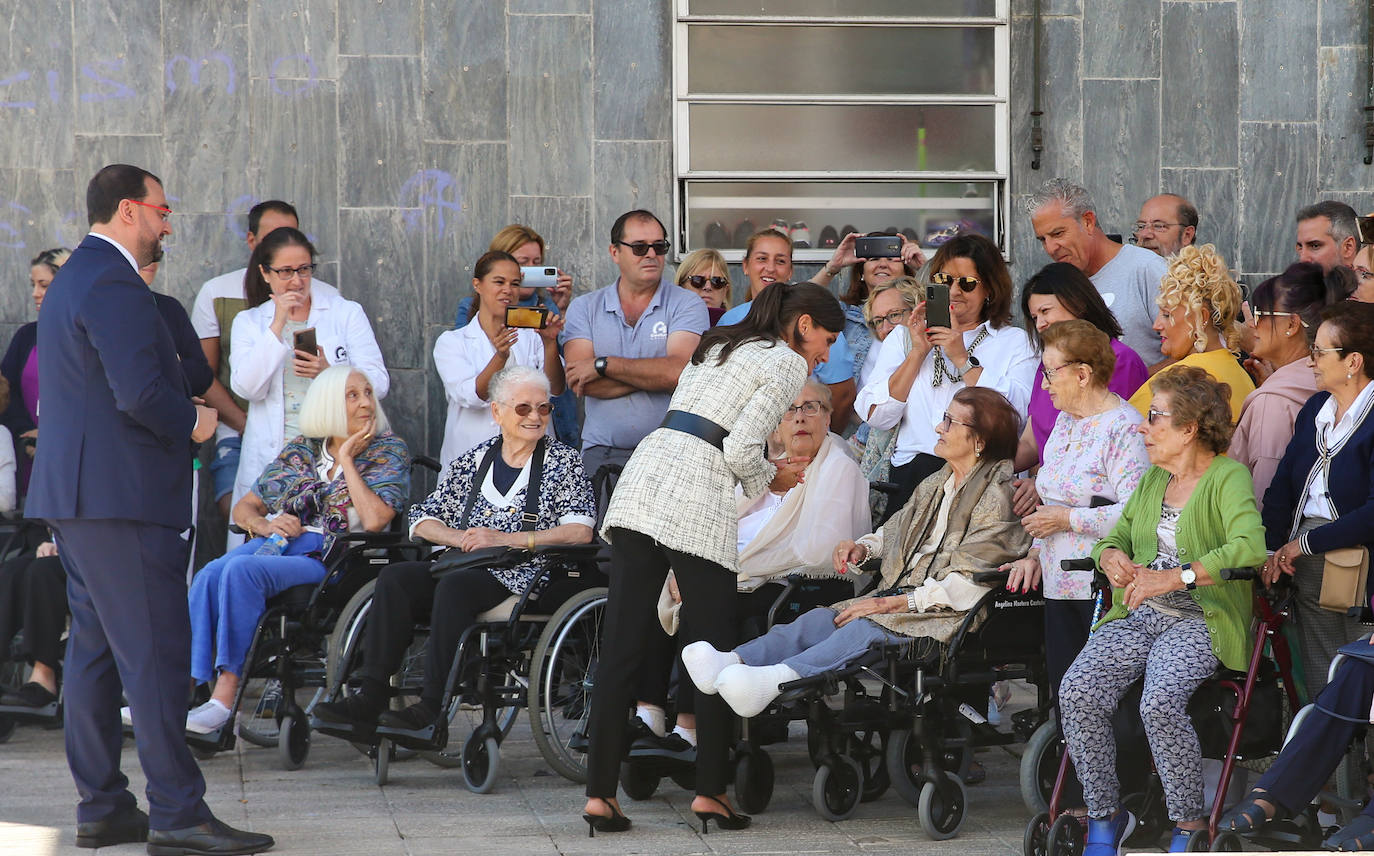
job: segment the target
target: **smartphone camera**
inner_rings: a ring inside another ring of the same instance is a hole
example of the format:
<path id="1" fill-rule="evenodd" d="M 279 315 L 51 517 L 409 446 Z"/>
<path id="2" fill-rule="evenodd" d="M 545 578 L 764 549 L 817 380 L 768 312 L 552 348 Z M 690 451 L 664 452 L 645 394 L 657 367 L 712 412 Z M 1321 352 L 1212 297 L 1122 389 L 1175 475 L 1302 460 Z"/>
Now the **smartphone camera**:
<path id="1" fill-rule="evenodd" d="M 542 329 L 546 327 L 549 319 L 549 310 L 541 306 L 534 307 L 507 307 L 505 317 L 505 325 L 511 328 Z"/>
<path id="2" fill-rule="evenodd" d="M 558 268 L 547 266 L 521 266 L 521 286 L 527 288 L 552 288 L 556 286 L 558 274 Z"/>
<path id="3" fill-rule="evenodd" d="M 869 237 L 859 237 L 855 239 L 855 255 L 860 259 L 899 258 L 901 254 L 901 236 L 871 236 Z"/>

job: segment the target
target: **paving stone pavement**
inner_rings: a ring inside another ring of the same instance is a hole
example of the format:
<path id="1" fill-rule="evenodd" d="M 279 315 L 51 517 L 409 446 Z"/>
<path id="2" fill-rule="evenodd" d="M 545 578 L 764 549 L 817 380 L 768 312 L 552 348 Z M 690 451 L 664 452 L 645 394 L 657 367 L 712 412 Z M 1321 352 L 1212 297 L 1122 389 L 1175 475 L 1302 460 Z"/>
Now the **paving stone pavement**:
<path id="1" fill-rule="evenodd" d="M 771 804 L 747 832 L 701 832 L 690 810 L 690 795 L 665 779 L 654 799 L 638 802 L 621 799 L 634 823 L 632 832 L 589 838 L 581 816 L 582 789 L 553 773 L 540 757 L 522 717 L 502 747 L 501 770 L 494 792 L 480 796 L 465 790 L 459 769 L 442 769 L 418 758 L 392 764 L 389 784 L 380 788 L 373 782 L 371 762 L 345 742 L 316 735 L 304 769 L 292 772 L 279 768 L 275 751 L 239 742 L 237 749 L 202 762 L 208 785 L 207 801 L 219 817 L 232 825 L 276 836 L 274 853 L 388 856 L 479 853 L 483 856 L 562 856 L 644 854 L 656 856 L 802 854 L 928 853 L 973 856 L 1020 853 L 1026 814 L 1017 789 L 1017 759 L 1008 749 L 988 749 L 977 755 L 988 771 L 987 782 L 969 788 L 969 812 L 957 839 L 932 842 L 922 833 L 915 810 L 889 789 L 879 800 L 861 805 L 853 819 L 835 824 L 821 819 L 811 805 L 812 768 L 806 756 L 804 730 L 794 723 L 790 742 L 767 747 L 776 765 L 776 788 Z M 0 856 L 91 853 L 74 847 L 75 790 L 65 763 L 61 731 L 22 724 L 0 750 Z M 131 742 L 125 742 L 124 768 L 142 805 L 144 783 Z M 141 844 L 99 850 L 112 856 L 145 852 Z"/>

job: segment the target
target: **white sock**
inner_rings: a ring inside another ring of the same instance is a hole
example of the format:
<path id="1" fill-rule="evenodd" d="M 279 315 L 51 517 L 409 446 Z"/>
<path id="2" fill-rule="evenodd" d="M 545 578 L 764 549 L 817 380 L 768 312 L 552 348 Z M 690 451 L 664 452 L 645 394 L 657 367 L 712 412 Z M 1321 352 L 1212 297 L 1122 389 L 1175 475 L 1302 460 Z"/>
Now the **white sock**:
<path id="1" fill-rule="evenodd" d="M 750 666 L 739 664 L 726 667 L 720 672 L 715 688 L 735 713 L 744 718 L 750 718 L 759 714 L 780 694 L 779 685 L 800 678 L 799 674 L 784 664 L 761 666 Z"/>
<path id="2" fill-rule="evenodd" d="M 186 730 L 195 733 L 209 733 L 218 729 L 230 719 L 230 710 L 218 700 L 212 699 L 187 713 Z"/>
<path id="3" fill-rule="evenodd" d="M 724 668 L 741 663 L 740 656 L 733 651 L 721 652 L 705 641 L 692 642 L 684 647 L 681 653 L 683 664 L 696 687 L 704 694 L 711 695 L 716 693 L 716 680 Z"/>
<path id="4" fill-rule="evenodd" d="M 697 747 L 697 733 L 695 728 L 687 728 L 681 725 L 675 725 L 672 733 L 680 736 L 689 743 L 693 747 Z"/>
<path id="5" fill-rule="evenodd" d="M 666 724 L 666 715 L 663 707 L 656 705 L 641 702 L 637 703 L 636 716 L 649 726 L 650 730 L 658 737 L 664 737 Z"/>

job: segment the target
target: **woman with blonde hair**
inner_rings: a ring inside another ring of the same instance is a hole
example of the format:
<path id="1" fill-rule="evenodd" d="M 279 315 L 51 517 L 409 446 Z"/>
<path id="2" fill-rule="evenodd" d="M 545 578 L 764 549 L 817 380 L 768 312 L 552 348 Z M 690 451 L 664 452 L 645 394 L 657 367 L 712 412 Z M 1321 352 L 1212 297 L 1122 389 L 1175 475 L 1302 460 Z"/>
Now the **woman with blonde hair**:
<path id="1" fill-rule="evenodd" d="M 1235 321 L 1239 314 L 1242 295 L 1239 287 L 1229 274 L 1225 260 L 1211 244 L 1184 247 L 1170 261 L 1156 300 L 1159 310 L 1153 328 L 1161 337 L 1161 352 L 1177 362 L 1165 370 L 1171 370 L 1179 366 L 1196 366 L 1229 387 L 1232 424 L 1238 421 L 1246 397 L 1256 387 L 1237 359 L 1241 335 Z M 1147 382 L 1132 397 L 1130 402 L 1143 416 L 1148 413 L 1152 392 Z"/>
<path id="2" fill-rule="evenodd" d="M 726 261 L 718 251 L 708 248 L 696 250 L 686 256 L 678 267 L 675 281 L 677 285 L 698 294 L 706 305 L 712 326 L 719 322 L 719 318 L 732 306 L 730 301 L 732 285 Z"/>

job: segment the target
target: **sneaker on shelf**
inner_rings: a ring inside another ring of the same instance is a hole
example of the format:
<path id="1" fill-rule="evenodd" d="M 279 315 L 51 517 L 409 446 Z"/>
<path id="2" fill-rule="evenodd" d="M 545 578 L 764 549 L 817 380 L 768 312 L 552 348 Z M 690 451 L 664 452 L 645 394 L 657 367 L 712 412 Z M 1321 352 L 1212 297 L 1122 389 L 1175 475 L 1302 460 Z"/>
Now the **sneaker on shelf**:
<path id="1" fill-rule="evenodd" d="M 819 238 L 819 247 L 826 249 L 833 249 L 839 244 L 840 236 L 833 225 L 827 225 L 822 228 Z"/>
<path id="2" fill-rule="evenodd" d="M 779 232 L 790 239 L 791 233 L 791 227 L 788 222 L 779 218 L 775 218 L 770 224 L 769 228 Z"/>
<path id="3" fill-rule="evenodd" d="M 754 222 L 747 218 L 736 224 L 733 234 L 733 239 L 730 247 L 742 249 L 746 246 L 748 240 L 757 230 Z"/>
<path id="4" fill-rule="evenodd" d="M 723 225 L 718 221 L 713 221 L 706 226 L 704 238 L 704 245 L 709 248 L 718 249 L 724 249 L 728 247 L 730 239 Z"/>
<path id="5" fill-rule="evenodd" d="M 905 237 L 908 241 L 915 242 L 919 242 L 919 237 L 917 233 L 914 229 L 908 227 L 901 230 L 900 234 Z"/>
<path id="6" fill-rule="evenodd" d="M 850 224 L 846 224 L 839 230 L 839 239 L 841 240 L 849 234 L 853 233 L 855 234 L 862 235 L 858 228 Z"/>
<path id="7" fill-rule="evenodd" d="M 799 221 L 793 224 L 790 235 L 794 248 L 807 249 L 811 247 L 811 236 L 810 229 L 804 221 Z"/>

